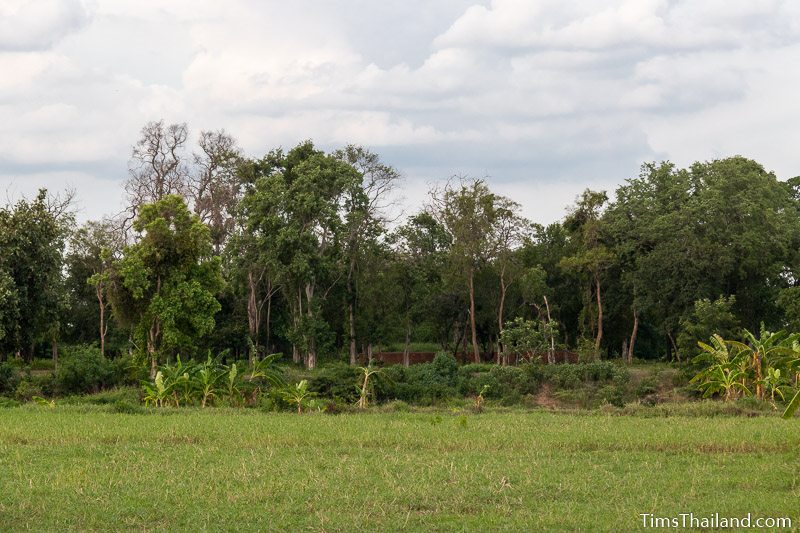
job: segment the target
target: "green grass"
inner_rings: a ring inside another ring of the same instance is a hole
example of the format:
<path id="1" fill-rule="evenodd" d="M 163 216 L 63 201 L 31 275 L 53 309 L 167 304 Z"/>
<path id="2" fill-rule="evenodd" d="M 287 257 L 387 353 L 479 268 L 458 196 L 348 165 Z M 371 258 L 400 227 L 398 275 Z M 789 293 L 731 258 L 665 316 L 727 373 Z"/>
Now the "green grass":
<path id="1" fill-rule="evenodd" d="M 86 531 L 255 531 L 494 531 L 628 531 L 640 528 L 639 513 L 652 512 L 664 517 L 680 513 L 769 516 L 789 516 L 800 526 L 800 426 L 776 417 L 645 417 L 537 412 L 511 412 L 470 415 L 439 413 L 377 413 L 336 415 L 266 414 L 251 410 L 193 409 L 141 415 L 112 414 L 107 407 L 88 406 L 26 407 L 0 409 L 0 531 Z"/>

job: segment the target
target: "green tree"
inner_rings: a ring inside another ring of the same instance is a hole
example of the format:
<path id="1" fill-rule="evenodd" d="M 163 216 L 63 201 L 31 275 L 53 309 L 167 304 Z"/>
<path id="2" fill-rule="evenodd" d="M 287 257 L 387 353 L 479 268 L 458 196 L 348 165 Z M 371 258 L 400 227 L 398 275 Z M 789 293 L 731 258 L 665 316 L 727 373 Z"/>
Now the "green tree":
<path id="1" fill-rule="evenodd" d="M 451 238 L 450 256 L 453 272 L 462 277 L 467 285 L 469 300 L 469 319 L 473 357 L 474 362 L 480 362 L 480 353 L 477 333 L 475 295 L 475 276 L 478 270 L 496 255 L 498 242 L 492 238 L 499 214 L 510 205 L 510 201 L 491 192 L 483 180 L 462 180 L 458 183 L 449 182 L 442 188 L 432 190 L 430 194 L 431 199 L 430 210 L 433 217 L 445 228 Z"/>
<path id="2" fill-rule="evenodd" d="M 162 354 L 184 350 L 195 351 L 198 338 L 211 332 L 215 325 L 214 316 L 221 307 L 215 296 L 222 286 L 219 257 L 213 257 L 209 229 L 190 211 L 181 197 L 167 194 L 160 202 L 143 205 L 133 227 L 140 237 L 138 242 L 125 248 L 121 259 L 113 264 L 109 277 L 110 298 L 115 316 L 123 323 L 131 325 L 137 342 L 149 358 L 151 379 L 155 377 L 159 358 Z"/>
<path id="3" fill-rule="evenodd" d="M 565 221 L 566 226 L 580 245 L 576 254 L 561 259 L 560 266 L 566 271 L 585 276 L 588 280 L 585 304 L 585 314 L 591 317 L 596 331 L 594 345 L 595 351 L 599 351 L 603 337 L 603 311 L 602 282 L 604 273 L 615 260 L 613 253 L 602 240 L 603 222 L 601 218 L 602 209 L 608 198 L 604 191 L 597 192 L 586 189 Z M 591 310 L 592 293 L 596 306 Z"/>
<path id="4" fill-rule="evenodd" d="M 66 239 L 72 225 L 72 216 L 69 211 L 70 195 L 65 198 L 48 195 L 46 190 L 42 189 L 33 201 L 21 200 L 14 206 L 0 209 L 0 321 L 3 336 L 0 340 L 0 353 L 13 352 L 23 354 L 26 360 L 32 360 L 36 344 L 44 342 L 52 343 L 54 359 L 57 355 L 57 342 L 65 300 L 63 280 L 63 254 Z"/>

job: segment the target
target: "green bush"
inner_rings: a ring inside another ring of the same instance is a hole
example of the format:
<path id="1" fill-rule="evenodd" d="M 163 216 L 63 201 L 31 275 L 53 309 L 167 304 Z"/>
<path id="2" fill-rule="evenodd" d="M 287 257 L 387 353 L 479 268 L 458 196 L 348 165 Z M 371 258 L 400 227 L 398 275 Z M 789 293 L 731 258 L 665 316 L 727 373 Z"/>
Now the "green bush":
<path id="1" fill-rule="evenodd" d="M 117 381 L 114 364 L 102 355 L 99 348 L 89 345 L 84 345 L 65 349 L 56 374 L 56 387 L 61 394 L 78 394 L 98 392 L 102 389 L 115 385 Z"/>
<path id="2" fill-rule="evenodd" d="M 11 393 L 15 391 L 20 380 L 19 375 L 15 366 L 7 362 L 0 363 L 0 393 Z"/>
<path id="3" fill-rule="evenodd" d="M 338 362 L 333 363 L 321 368 L 308 379 L 309 385 L 309 390 L 323 397 L 339 400 L 346 403 L 352 403 L 358 400 L 358 379 L 360 372 L 359 368 L 351 366 L 345 363 Z"/>
<path id="4" fill-rule="evenodd" d="M 452 355 L 439 352 L 431 363 L 413 365 L 407 368 L 397 365 L 385 368 L 382 373 L 382 379 L 376 382 L 375 390 L 376 398 L 381 401 L 397 399 L 410 403 L 422 405 L 427 405 L 456 396 L 459 377 L 459 370 L 458 363 Z"/>
<path id="5" fill-rule="evenodd" d="M 128 414 L 142 414 L 146 412 L 146 409 L 141 406 L 138 402 L 134 403 L 128 400 L 123 399 L 119 399 L 110 404 L 112 405 L 111 409 L 113 413 Z"/>
<path id="6" fill-rule="evenodd" d="M 634 393 L 637 398 L 642 398 L 653 394 L 658 391 L 658 381 L 656 376 L 650 376 L 643 379 L 636 387 Z"/>
<path id="7" fill-rule="evenodd" d="M 598 397 L 600 401 L 617 407 L 624 407 L 624 395 L 623 391 L 619 386 L 613 385 L 605 385 L 598 390 Z"/>
<path id="8" fill-rule="evenodd" d="M 31 380 L 26 378 L 20 381 L 16 387 L 15 394 L 16 399 L 24 402 L 31 401 L 34 396 L 42 396 L 43 393 L 41 388 Z"/>

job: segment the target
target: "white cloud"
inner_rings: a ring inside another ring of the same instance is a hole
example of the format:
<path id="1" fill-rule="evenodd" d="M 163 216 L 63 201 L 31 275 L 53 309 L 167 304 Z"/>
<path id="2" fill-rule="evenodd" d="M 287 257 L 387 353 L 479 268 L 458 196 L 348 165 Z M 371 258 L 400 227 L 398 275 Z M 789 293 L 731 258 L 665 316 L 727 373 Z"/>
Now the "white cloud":
<path id="1" fill-rule="evenodd" d="M 491 186 L 523 203 L 528 214 L 539 221 L 553 221 L 585 186 L 608 188 L 637 173 L 641 161 L 665 157 L 681 163 L 738 153 L 755 158 L 784 177 L 800 174 L 794 152 L 800 108 L 793 90 L 800 81 L 791 66 L 800 61 L 800 3 L 788 1 L 599 0 L 595 2 L 499 0 L 477 4 L 477 0 L 374 2 L 365 0 L 299 1 L 131 0 L 6 0 L 0 4 L 0 70 L 14 74 L 0 78 L 0 185 L 74 180 L 88 213 L 116 210 L 130 150 L 142 125 L 150 120 L 187 121 L 192 130 L 226 128 L 254 156 L 310 137 L 327 149 L 355 141 L 373 148 L 408 176 L 408 196 L 420 203 L 427 188 L 419 185 L 454 174 L 489 175 Z"/>
<path id="2" fill-rule="evenodd" d="M 19 51 L 47 49 L 70 33 L 78 30 L 88 22 L 90 15 L 80 0 L 5 0 L 0 6 L 0 50 L 12 50 Z"/>

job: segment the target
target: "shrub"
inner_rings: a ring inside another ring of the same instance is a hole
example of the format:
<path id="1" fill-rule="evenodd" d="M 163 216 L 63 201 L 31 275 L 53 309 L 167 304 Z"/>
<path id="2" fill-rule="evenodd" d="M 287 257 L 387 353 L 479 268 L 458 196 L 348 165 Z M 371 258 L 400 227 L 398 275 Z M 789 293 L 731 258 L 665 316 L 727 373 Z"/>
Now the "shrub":
<path id="1" fill-rule="evenodd" d="M 67 393 L 79 394 L 99 391 L 115 384 L 116 380 L 114 364 L 102 355 L 99 348 L 89 345 L 83 345 L 66 350 L 56 374 L 56 386 L 60 393 Z"/>
<path id="2" fill-rule="evenodd" d="M 0 393 L 10 393 L 15 391 L 20 380 L 19 375 L 15 367 L 7 362 L 0 363 Z"/>
<path id="3" fill-rule="evenodd" d="M 637 398 L 642 398 L 658 392 L 658 379 L 654 376 L 649 376 L 651 377 L 644 378 L 637 386 L 634 392 Z"/>
<path id="4" fill-rule="evenodd" d="M 113 402 L 111 409 L 113 413 L 128 414 L 142 414 L 147 411 L 138 403 L 133 403 L 127 400 L 120 399 Z"/>
<path id="5" fill-rule="evenodd" d="M 605 385 L 598 390 L 598 398 L 603 402 L 618 407 L 624 407 L 624 394 L 620 387 L 613 385 Z"/>
<path id="6" fill-rule="evenodd" d="M 38 386 L 29 379 L 25 379 L 20 381 L 15 390 L 15 396 L 17 400 L 24 402 L 31 401 L 34 396 L 41 396 L 43 393 L 40 387 Z"/>
<path id="7" fill-rule="evenodd" d="M 339 400 L 348 403 L 354 403 L 358 398 L 358 392 L 357 388 L 359 373 L 359 368 L 336 362 L 320 369 L 308 379 L 309 391 L 313 392 L 321 396 Z"/>

